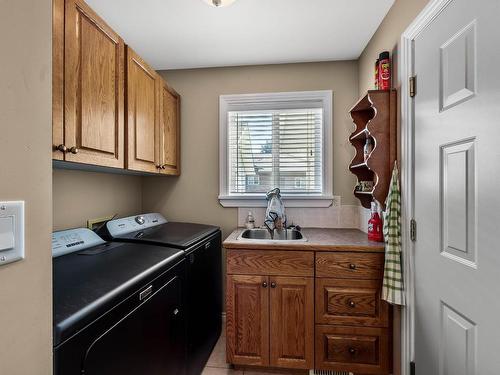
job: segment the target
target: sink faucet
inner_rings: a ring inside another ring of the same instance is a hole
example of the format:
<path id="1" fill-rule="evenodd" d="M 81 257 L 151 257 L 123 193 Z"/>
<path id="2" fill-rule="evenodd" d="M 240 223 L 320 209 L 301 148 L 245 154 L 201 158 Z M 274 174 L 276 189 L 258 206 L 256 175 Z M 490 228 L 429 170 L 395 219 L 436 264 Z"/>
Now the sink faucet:
<path id="1" fill-rule="evenodd" d="M 264 224 L 267 228 L 272 238 L 274 237 L 274 231 L 276 230 L 280 231 L 286 228 L 286 221 L 285 208 L 281 196 L 279 187 L 271 190 L 266 194 L 266 198 L 268 202 Z"/>

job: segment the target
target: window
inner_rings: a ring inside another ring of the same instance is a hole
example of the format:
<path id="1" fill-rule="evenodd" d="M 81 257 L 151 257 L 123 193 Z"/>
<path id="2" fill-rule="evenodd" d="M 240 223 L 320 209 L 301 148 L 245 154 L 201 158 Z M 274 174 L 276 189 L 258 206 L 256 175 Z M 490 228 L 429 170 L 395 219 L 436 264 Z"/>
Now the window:
<path id="1" fill-rule="evenodd" d="M 225 95 L 220 97 L 220 193 L 219 198 L 223 206 L 266 206 L 265 193 L 275 187 L 279 187 L 288 206 L 329 206 L 332 202 L 332 160 L 331 117 L 332 91 L 302 92 L 235 95 Z"/>

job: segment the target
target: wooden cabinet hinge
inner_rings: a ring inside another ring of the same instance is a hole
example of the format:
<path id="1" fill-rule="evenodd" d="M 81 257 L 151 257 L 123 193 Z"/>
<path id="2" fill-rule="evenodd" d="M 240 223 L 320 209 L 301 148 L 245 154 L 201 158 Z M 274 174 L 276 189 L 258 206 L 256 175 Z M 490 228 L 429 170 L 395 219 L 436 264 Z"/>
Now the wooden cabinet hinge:
<path id="1" fill-rule="evenodd" d="M 416 76 L 413 76 L 409 77 L 409 94 L 412 98 L 416 96 Z"/>

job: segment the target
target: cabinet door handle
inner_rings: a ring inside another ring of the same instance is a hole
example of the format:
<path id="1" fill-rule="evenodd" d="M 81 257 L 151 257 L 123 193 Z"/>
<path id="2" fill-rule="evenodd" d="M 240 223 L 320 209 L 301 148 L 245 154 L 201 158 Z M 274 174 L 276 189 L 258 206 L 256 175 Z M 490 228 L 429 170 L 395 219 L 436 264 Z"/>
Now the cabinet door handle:
<path id="1" fill-rule="evenodd" d="M 262 285 L 263 288 L 267 288 L 268 284 L 267 282 L 263 282 Z"/>
<path id="2" fill-rule="evenodd" d="M 351 270 L 355 270 L 356 268 L 356 264 L 351 263 L 349 266 L 349 267 Z"/>
<path id="3" fill-rule="evenodd" d="M 276 288 L 277 284 L 275 282 L 271 282 L 271 288 Z"/>
<path id="4" fill-rule="evenodd" d="M 348 303 L 350 307 L 354 308 L 356 305 L 357 304 L 353 301 L 351 299 Z"/>
<path id="5" fill-rule="evenodd" d="M 61 144 L 57 146 L 55 146 L 55 150 L 57 150 L 63 153 L 66 153 L 68 150 L 66 146 L 67 145 Z"/>
<path id="6" fill-rule="evenodd" d="M 70 148 L 69 151 L 69 152 L 73 154 L 77 154 L 79 151 L 80 150 L 76 147 L 74 146 Z"/>

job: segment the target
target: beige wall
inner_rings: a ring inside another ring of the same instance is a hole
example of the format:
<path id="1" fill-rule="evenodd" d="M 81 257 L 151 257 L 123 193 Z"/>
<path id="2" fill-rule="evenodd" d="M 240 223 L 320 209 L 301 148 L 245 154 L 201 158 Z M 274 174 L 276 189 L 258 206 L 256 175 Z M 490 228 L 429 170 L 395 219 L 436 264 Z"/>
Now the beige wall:
<path id="1" fill-rule="evenodd" d="M 142 212 L 142 181 L 140 176 L 134 176 L 67 170 L 54 169 L 53 174 L 53 229 L 58 230 L 86 226 L 86 220 L 104 217 L 116 214 L 120 216 L 128 216 Z"/>
<path id="2" fill-rule="evenodd" d="M 0 35 L 2 50 L 0 68 L 0 200 L 25 200 L 25 259 L 0 267 L 0 374 L 11 375 L 52 375 L 52 342 L 51 243 L 51 81 L 51 0 L 2 0 L 0 4 Z"/>
<path id="3" fill-rule="evenodd" d="M 182 121 L 181 148 L 182 172 L 179 178 L 160 178 L 148 177 L 144 178 L 143 193 L 143 207 L 145 211 L 160 211 L 172 220 L 204 222 L 220 225 L 226 235 L 237 226 L 237 210 L 221 207 L 217 198 L 219 186 L 218 139 L 218 116 L 219 94 L 231 94 L 287 91 L 316 90 L 334 90 L 333 120 L 334 126 L 333 139 L 334 145 L 333 182 L 334 194 L 342 196 L 343 203 L 351 204 L 355 202 L 352 192 L 354 178 L 348 171 L 347 167 L 352 157 L 352 148 L 347 141 L 352 125 L 347 112 L 358 96 L 357 63 L 353 61 L 336 62 L 274 65 L 170 71 L 160 72 L 180 94 L 182 98 Z"/>
<path id="4" fill-rule="evenodd" d="M 385 50 L 394 52 L 400 40 L 401 35 L 429 1 L 430 0 L 396 0 L 394 4 L 364 50 L 359 59 L 358 71 L 359 77 L 359 93 L 360 95 L 369 89 L 373 89 L 374 85 L 374 65 L 379 53 Z"/>

